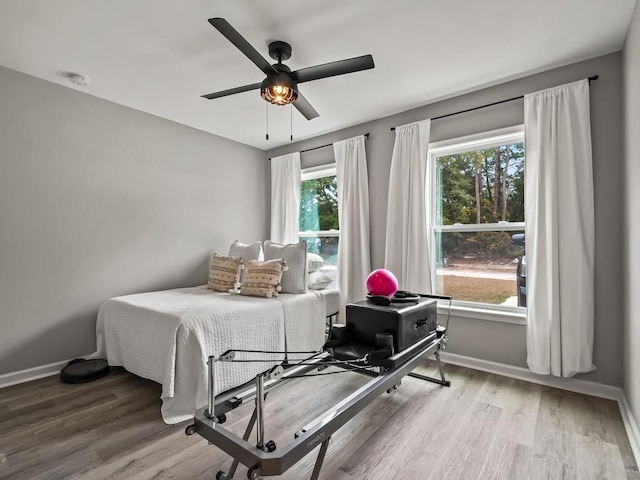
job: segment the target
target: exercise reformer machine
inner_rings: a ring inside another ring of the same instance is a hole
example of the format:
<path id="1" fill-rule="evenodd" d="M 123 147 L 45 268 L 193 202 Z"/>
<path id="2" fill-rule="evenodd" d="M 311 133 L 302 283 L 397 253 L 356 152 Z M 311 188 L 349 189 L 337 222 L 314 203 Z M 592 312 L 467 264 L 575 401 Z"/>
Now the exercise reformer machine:
<path id="1" fill-rule="evenodd" d="M 216 480 L 229 480 L 233 478 L 240 463 L 248 467 L 247 478 L 251 480 L 282 474 L 313 450 L 320 447 L 310 479 L 317 480 L 333 434 L 384 392 L 391 393 L 399 387 L 403 377 L 409 376 L 449 387 L 440 358 L 440 351 L 446 349 L 451 300 L 449 296 L 422 295 L 414 301 L 388 305 L 376 305 L 366 301 L 347 305 L 346 325 L 332 325 L 329 337 L 321 352 L 270 352 L 251 350 L 229 350 L 217 357 L 211 356 L 208 360 L 208 404 L 196 411 L 193 424 L 186 428 L 186 435 L 198 434 L 231 456 L 234 460 L 227 472 L 221 470 L 216 473 Z M 292 441 L 278 448 L 273 440 L 266 440 L 264 408 L 267 394 L 292 379 L 309 376 L 312 371 L 325 369 L 334 366 L 370 376 L 371 380 L 297 431 Z M 215 369 L 217 362 L 259 362 L 268 360 L 239 358 L 240 354 L 268 354 L 285 354 L 284 362 L 259 373 L 252 383 L 215 395 Z M 251 401 L 256 404 L 242 439 L 222 426 L 227 420 L 226 414 Z M 430 377 L 412 371 L 432 355 L 436 358 L 440 378 Z M 437 299 L 449 300 L 449 309 L 444 326 L 437 323 Z M 289 356 L 311 353 L 302 361 L 291 361 Z M 255 427 L 256 431 L 256 443 L 250 443 L 249 439 Z"/>

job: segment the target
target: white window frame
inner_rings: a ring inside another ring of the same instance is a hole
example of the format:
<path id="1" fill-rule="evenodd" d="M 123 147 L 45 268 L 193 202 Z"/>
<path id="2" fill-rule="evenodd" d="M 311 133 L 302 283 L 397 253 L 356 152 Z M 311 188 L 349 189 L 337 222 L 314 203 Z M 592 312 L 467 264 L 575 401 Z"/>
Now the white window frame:
<path id="1" fill-rule="evenodd" d="M 524 125 L 517 125 L 511 127 L 435 142 L 429 144 L 429 167 L 431 171 L 431 180 L 430 190 L 432 197 L 432 204 L 430 233 L 433 245 L 436 246 L 436 234 L 442 232 L 512 231 L 526 231 L 526 222 L 514 222 L 502 221 L 495 223 L 471 224 L 437 225 L 437 183 L 436 158 L 506 144 L 524 142 Z M 520 324 L 526 324 L 526 307 L 487 304 L 457 300 L 453 299 L 451 311 L 451 315 L 461 317 Z M 440 313 L 446 314 L 448 309 L 448 302 L 441 301 L 439 305 Z M 436 285 L 436 273 L 437 267 L 434 262 L 432 269 L 432 285 Z"/>
<path id="2" fill-rule="evenodd" d="M 330 163 L 328 164 L 306 168 L 301 170 L 301 181 L 310 180 L 337 175 L 337 168 L 335 163 Z M 340 237 L 340 230 L 329 230 L 307 231 L 302 231 L 298 230 L 298 237 Z"/>

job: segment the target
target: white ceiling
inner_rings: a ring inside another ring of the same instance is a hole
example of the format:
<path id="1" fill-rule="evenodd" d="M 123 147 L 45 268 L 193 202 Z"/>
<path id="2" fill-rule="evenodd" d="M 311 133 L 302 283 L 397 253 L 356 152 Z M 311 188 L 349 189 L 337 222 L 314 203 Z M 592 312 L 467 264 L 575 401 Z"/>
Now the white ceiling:
<path id="1" fill-rule="evenodd" d="M 396 113 L 471 89 L 616 51 L 621 50 L 636 0 L 346 0 L 302 0 L 283 2 L 256 0 L 3 0 L 0 4 L 0 65 L 61 85 L 266 150 L 289 142 L 290 107 L 269 107 L 269 142 L 265 141 L 266 103 L 256 90 L 214 100 L 203 100 L 199 95 L 262 81 L 264 74 L 207 22 L 210 17 L 225 17 L 268 61 L 268 42 L 281 39 L 292 44 L 293 54 L 287 63 L 292 70 L 365 54 L 373 54 L 376 69 L 301 84 L 300 89 L 321 116 L 309 122 L 293 109 L 293 132 L 295 141 Z M 92 77 L 91 85 L 79 88 L 68 81 L 70 72 Z"/>

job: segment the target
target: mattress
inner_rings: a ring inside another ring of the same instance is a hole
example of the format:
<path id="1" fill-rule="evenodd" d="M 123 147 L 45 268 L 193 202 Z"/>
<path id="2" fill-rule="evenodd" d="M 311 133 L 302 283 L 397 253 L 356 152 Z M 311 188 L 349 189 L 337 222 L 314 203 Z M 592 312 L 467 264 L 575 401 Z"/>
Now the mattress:
<path id="1" fill-rule="evenodd" d="M 323 296 L 325 303 L 325 308 L 326 316 L 337 314 L 339 310 L 340 306 L 340 295 L 338 289 L 326 289 L 318 291 Z"/>
<path id="2" fill-rule="evenodd" d="M 162 416 L 165 423 L 175 423 L 192 418 L 195 410 L 207 402 L 207 360 L 210 355 L 218 356 L 229 349 L 301 352 L 319 351 L 324 343 L 325 316 L 334 312 L 340 297 L 335 290 L 310 291 L 303 294 L 282 294 L 277 298 L 257 298 L 212 291 L 203 286 L 116 297 L 108 300 L 99 309 L 97 325 L 97 352 L 93 356 L 107 359 L 110 365 L 122 367 L 135 374 L 162 384 Z M 282 361 L 283 354 L 259 354 L 258 358 L 267 362 L 233 363 L 217 362 L 216 368 L 215 392 L 221 392 L 245 383 L 261 372 Z M 289 358 L 297 358 L 290 353 Z"/>

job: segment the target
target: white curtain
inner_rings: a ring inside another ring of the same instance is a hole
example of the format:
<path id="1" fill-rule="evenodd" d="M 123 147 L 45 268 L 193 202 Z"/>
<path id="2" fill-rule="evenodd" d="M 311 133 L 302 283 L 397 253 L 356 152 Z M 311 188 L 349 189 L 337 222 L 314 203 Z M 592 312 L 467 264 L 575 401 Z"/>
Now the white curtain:
<path id="1" fill-rule="evenodd" d="M 369 203 L 368 177 L 365 148 L 365 136 L 359 136 L 333 144 L 336 163 L 336 175 L 338 194 L 338 205 L 340 236 L 338 251 L 338 264 L 337 281 L 341 296 L 340 318 L 344 318 L 344 306 L 348 303 L 366 299 L 366 279 L 371 271 L 370 256 Z"/>
<path id="2" fill-rule="evenodd" d="M 301 173 L 300 160 L 300 152 L 296 152 L 271 159 L 271 228 L 270 239 L 275 242 L 283 244 L 298 242 Z"/>
<path id="3" fill-rule="evenodd" d="M 530 94 L 525 96 L 525 140 L 526 144 L 525 185 L 526 249 L 528 267 L 527 290 L 527 361 L 530 369 L 535 373 L 566 377 L 596 369 L 592 362 L 594 325 L 594 203 L 589 102 L 589 86 L 587 80 L 577 82 Z"/>
<path id="4" fill-rule="evenodd" d="M 387 217 L 385 268 L 394 273 L 398 280 L 400 289 L 416 293 L 433 294 L 431 278 L 432 263 L 431 215 L 431 195 L 427 195 L 427 186 L 431 186 L 431 175 L 428 166 L 428 149 L 431 119 L 395 128 L 395 141 L 391 163 Z"/>

